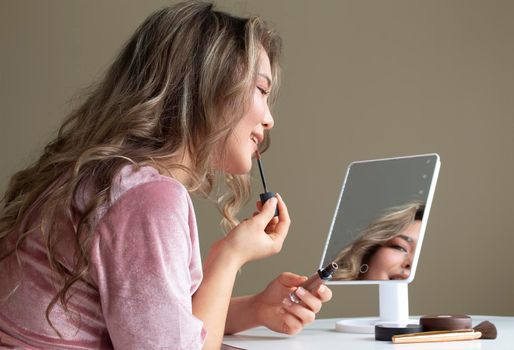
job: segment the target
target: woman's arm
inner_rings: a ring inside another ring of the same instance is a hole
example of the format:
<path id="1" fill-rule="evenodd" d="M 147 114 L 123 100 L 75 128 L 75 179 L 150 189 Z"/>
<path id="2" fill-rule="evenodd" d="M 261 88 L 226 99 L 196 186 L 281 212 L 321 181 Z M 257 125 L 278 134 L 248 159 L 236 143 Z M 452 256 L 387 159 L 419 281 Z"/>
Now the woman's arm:
<path id="1" fill-rule="evenodd" d="M 221 241 L 215 244 L 209 253 L 204 269 L 204 276 L 201 284 L 193 296 L 192 305 L 193 314 L 198 318 L 202 320 L 207 331 L 207 335 L 204 344 L 203 349 L 218 349 L 220 348 L 224 331 L 225 320 L 236 275 L 241 265 L 237 258 L 224 246 L 224 242 Z"/>
<path id="2" fill-rule="evenodd" d="M 185 188 L 174 181 L 160 180 L 137 185 L 126 191 L 109 209 L 97 226 L 91 249 L 90 275 L 100 294 L 102 312 L 110 339 L 115 349 L 131 350 L 164 348 L 185 349 L 200 349 L 205 342 L 203 322 L 192 314 L 192 304 L 191 291 L 198 281 L 192 274 L 197 274 L 201 268 L 199 261 L 191 251 L 193 238 L 189 218 L 189 197 Z"/>
<path id="3" fill-rule="evenodd" d="M 298 297 L 303 301 L 299 304 L 283 303 L 289 300 L 289 293 L 293 291 L 307 279 L 307 277 L 286 272 L 281 274 L 270 283 L 262 292 L 255 295 L 233 298 L 230 303 L 225 328 L 225 334 L 233 334 L 251 328 L 258 326 L 264 326 L 277 332 L 289 334 L 295 334 L 302 330 L 304 326 L 312 322 L 315 318 L 315 314 L 320 310 L 322 303 L 329 301 L 332 297 L 332 293 L 329 288 L 324 285 L 312 294 L 307 291 Z"/>
<path id="4" fill-rule="evenodd" d="M 193 315 L 202 320 L 207 331 L 207 335 L 203 349 L 220 349 L 233 287 L 237 272 L 246 262 L 267 257 L 279 252 L 289 229 L 290 221 L 287 208 L 281 199 L 277 194 L 277 198 L 273 198 L 267 201 L 263 208 L 262 212 L 250 219 L 244 221 L 227 234 L 225 238 L 214 245 L 211 249 L 204 265 L 204 277 L 200 286 L 193 296 Z M 278 199 L 279 219 L 271 224 L 277 204 Z"/>
<path id="5" fill-rule="evenodd" d="M 231 299 L 228 311 L 227 318 L 225 325 L 225 334 L 233 334 L 262 325 L 257 321 L 257 304 L 255 295 L 251 295 L 249 296 L 235 297 Z"/>
<path id="6" fill-rule="evenodd" d="M 306 292 L 300 298 L 303 302 L 299 304 L 286 303 L 289 299 L 289 293 L 296 290 L 308 277 L 286 272 L 281 274 L 267 285 L 263 291 L 255 295 L 231 298 L 225 325 L 225 334 L 234 334 L 258 326 L 264 326 L 275 331 L 288 334 L 298 333 L 306 325 L 312 322 L 315 318 L 315 314 L 320 310 L 322 303 L 329 301 L 333 294 L 328 287 L 324 286 L 313 293 Z M 280 225 L 279 221 L 275 216 L 268 225 L 269 230 L 276 231 L 275 225 Z M 259 215 L 263 208 L 262 203 L 257 201 L 257 210 L 253 215 Z"/>

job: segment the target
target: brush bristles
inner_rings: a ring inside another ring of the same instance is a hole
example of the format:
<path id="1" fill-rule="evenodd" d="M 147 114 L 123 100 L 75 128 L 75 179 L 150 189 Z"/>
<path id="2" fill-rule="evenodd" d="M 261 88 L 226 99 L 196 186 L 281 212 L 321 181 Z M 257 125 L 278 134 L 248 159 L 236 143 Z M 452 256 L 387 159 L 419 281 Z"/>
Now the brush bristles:
<path id="1" fill-rule="evenodd" d="M 487 321 L 483 321 L 473 328 L 476 331 L 478 331 L 482 333 L 481 339 L 496 339 L 497 335 L 497 330 L 495 326 L 491 322 Z"/>

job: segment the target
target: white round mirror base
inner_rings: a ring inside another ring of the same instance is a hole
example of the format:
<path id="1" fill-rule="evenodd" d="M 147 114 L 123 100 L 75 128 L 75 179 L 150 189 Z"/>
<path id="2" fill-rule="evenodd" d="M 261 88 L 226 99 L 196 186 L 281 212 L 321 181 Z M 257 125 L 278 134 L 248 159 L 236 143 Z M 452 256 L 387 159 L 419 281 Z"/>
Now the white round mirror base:
<path id="1" fill-rule="evenodd" d="M 340 320 L 336 322 L 336 331 L 348 333 L 358 333 L 375 334 L 375 324 L 381 324 L 388 323 L 404 325 L 409 324 L 418 324 L 420 320 L 409 319 L 408 283 L 385 283 L 379 285 L 380 318 L 361 318 Z"/>

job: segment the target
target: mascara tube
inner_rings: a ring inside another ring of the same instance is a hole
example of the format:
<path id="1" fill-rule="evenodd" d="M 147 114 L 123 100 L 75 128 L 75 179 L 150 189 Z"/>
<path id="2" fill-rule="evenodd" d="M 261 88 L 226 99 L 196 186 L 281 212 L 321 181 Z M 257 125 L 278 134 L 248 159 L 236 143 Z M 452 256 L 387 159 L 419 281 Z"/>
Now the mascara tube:
<path id="1" fill-rule="evenodd" d="M 263 168 L 259 151 L 257 149 L 256 153 L 256 157 L 259 169 L 260 176 L 263 184 L 264 191 L 265 192 L 260 194 L 260 200 L 263 205 L 268 199 L 269 199 L 275 196 L 275 192 L 268 191 L 264 174 Z M 275 211 L 275 212 L 274 216 L 279 217 L 278 206 Z"/>
<path id="2" fill-rule="evenodd" d="M 322 284 L 331 277 L 334 272 L 338 269 L 337 263 L 333 262 L 324 268 L 320 269 L 315 273 L 308 278 L 301 286 L 302 287 L 312 293 L 316 291 L 319 287 Z M 294 303 L 298 304 L 301 302 L 300 298 L 296 295 L 296 291 L 294 291 L 289 294 L 289 299 Z"/>

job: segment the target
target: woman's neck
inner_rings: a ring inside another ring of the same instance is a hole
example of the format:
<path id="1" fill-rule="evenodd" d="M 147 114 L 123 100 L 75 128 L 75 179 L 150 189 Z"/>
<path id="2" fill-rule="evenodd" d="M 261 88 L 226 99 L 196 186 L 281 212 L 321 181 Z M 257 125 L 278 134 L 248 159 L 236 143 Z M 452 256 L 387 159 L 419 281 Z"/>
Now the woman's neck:
<path id="1" fill-rule="evenodd" d="M 168 171 L 172 177 L 181 183 L 187 188 L 191 187 L 193 180 L 191 174 L 187 171 L 180 168 L 181 167 L 175 167 L 178 165 L 186 168 L 192 170 L 193 164 L 189 152 L 185 151 L 178 151 L 175 156 L 173 156 L 167 160 L 161 165 L 165 168 L 169 170 Z"/>

